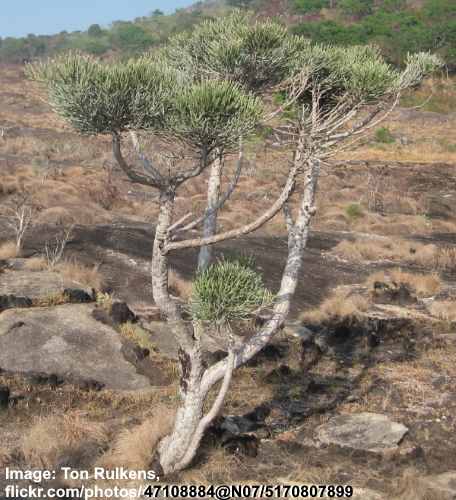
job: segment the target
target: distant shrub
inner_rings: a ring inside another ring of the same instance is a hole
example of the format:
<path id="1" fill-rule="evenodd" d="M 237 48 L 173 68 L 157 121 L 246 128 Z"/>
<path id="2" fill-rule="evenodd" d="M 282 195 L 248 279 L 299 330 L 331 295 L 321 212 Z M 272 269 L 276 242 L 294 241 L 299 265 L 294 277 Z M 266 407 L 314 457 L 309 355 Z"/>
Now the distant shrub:
<path id="1" fill-rule="evenodd" d="M 127 52 L 140 52 L 145 50 L 152 45 L 155 41 L 154 37 L 143 28 L 140 26 L 132 23 L 122 22 L 114 26 L 111 34 L 111 38 L 114 45 Z"/>
<path id="2" fill-rule="evenodd" d="M 329 7 L 329 0 L 295 0 L 294 4 L 297 11 L 304 12 L 302 13 L 315 12 L 321 10 L 321 9 Z"/>
<path id="3" fill-rule="evenodd" d="M 377 142 L 385 144 L 390 144 L 395 142 L 395 138 L 387 127 L 381 127 L 376 130 L 375 134 L 375 138 Z"/>
<path id="4" fill-rule="evenodd" d="M 364 216 L 364 213 L 362 208 L 361 205 L 357 204 L 358 203 L 355 203 L 348 205 L 345 210 L 345 212 L 349 218 L 354 219 Z"/>
<path id="5" fill-rule="evenodd" d="M 88 35 L 92 37 L 99 37 L 103 35 L 103 31 L 99 25 L 97 24 L 92 24 L 88 29 Z"/>
<path id="6" fill-rule="evenodd" d="M 365 16 L 371 13 L 373 9 L 374 5 L 373 0 L 341 0 L 338 5 L 344 13 L 351 15 L 358 16 Z"/>

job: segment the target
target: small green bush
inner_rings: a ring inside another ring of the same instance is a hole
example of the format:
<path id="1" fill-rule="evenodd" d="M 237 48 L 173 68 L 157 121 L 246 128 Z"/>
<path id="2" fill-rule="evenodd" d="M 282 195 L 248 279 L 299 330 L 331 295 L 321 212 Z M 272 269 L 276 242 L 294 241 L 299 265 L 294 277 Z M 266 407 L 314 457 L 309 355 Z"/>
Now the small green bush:
<path id="1" fill-rule="evenodd" d="M 194 283 L 191 304 L 192 317 L 198 321 L 203 321 L 223 323 L 249 319 L 254 311 L 261 307 L 266 306 L 272 302 L 272 295 L 264 285 L 261 275 L 251 268 L 251 261 L 238 261 L 220 260 L 204 271 L 198 274 Z"/>
<path id="2" fill-rule="evenodd" d="M 381 127 L 376 130 L 375 134 L 375 138 L 377 142 L 385 144 L 390 144 L 395 142 L 395 138 L 394 137 L 388 128 L 384 127 Z"/>
<path id="3" fill-rule="evenodd" d="M 348 205 L 345 210 L 346 213 L 349 218 L 354 219 L 362 217 L 364 214 L 362 207 L 357 203 L 353 203 L 349 205 Z"/>
<path id="4" fill-rule="evenodd" d="M 329 0 L 295 0 L 294 5 L 295 3 L 295 9 L 300 12 L 306 13 L 311 12 L 316 12 L 324 8 L 329 7 Z"/>

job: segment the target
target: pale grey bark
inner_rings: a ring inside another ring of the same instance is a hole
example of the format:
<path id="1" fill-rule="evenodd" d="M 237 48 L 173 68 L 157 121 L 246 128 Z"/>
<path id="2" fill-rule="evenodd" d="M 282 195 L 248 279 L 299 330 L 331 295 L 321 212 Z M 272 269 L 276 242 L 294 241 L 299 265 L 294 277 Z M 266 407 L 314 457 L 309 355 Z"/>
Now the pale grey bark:
<path id="1" fill-rule="evenodd" d="M 301 172 L 304 177 L 304 185 L 301 203 L 296 222 L 292 224 L 289 234 L 290 245 L 288 258 L 283 274 L 280 291 L 274 309 L 274 314 L 263 329 L 246 342 L 231 349 L 226 359 L 203 371 L 201 353 L 201 343 L 202 327 L 195 325 L 190 329 L 183 321 L 177 306 L 170 297 L 167 290 L 167 263 L 166 248 L 173 203 L 169 195 L 163 195 L 155 238 L 152 273 L 154 297 L 161 309 L 166 315 L 179 344 L 179 357 L 182 370 L 181 392 L 182 402 L 177 414 L 172 433 L 161 441 L 158 452 L 158 460 L 165 474 L 180 470 L 188 466 L 194 458 L 204 433 L 221 409 L 230 383 L 233 370 L 248 361 L 267 344 L 283 323 L 289 311 L 291 299 L 295 291 L 311 218 L 315 211 L 314 207 L 315 195 L 319 171 L 319 161 L 309 161 L 305 154 L 304 137 L 301 135 L 290 176 L 295 172 Z M 211 410 L 203 417 L 204 404 L 211 389 L 223 379 L 222 384 Z"/>
<path id="2" fill-rule="evenodd" d="M 207 205 L 205 217 L 203 225 L 203 237 L 207 238 L 216 234 L 217 228 L 218 206 L 219 205 L 221 181 L 223 168 L 223 163 L 221 155 L 217 155 L 212 165 L 208 182 L 207 201 Z M 201 247 L 198 260 L 198 270 L 201 271 L 205 270 L 210 265 L 212 258 L 212 246 L 206 245 Z"/>

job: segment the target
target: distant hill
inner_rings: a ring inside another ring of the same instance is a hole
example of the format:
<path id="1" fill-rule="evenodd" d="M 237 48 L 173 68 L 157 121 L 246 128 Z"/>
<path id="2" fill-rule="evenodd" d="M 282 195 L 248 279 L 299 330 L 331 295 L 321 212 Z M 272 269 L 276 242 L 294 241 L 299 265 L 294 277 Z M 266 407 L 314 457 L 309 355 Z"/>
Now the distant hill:
<path id="1" fill-rule="evenodd" d="M 197 2 L 188 8 L 177 10 L 174 14 L 165 15 L 158 10 L 131 22 L 117 21 L 105 30 L 95 23 L 86 31 L 69 33 L 65 32 L 49 36 L 30 35 L 23 38 L 0 38 L 0 62 L 20 62 L 24 60 L 53 55 L 64 50 L 76 49 L 100 56 L 130 56 L 162 44 L 171 35 L 191 28 L 205 19 L 224 15 L 233 8 L 251 9 L 258 17 L 274 17 L 289 25 L 292 32 L 304 35 L 316 42 L 340 44 L 357 44 L 374 43 L 379 45 L 388 59 L 395 63 L 400 64 L 408 52 L 427 50 L 440 53 L 445 59 L 450 71 L 456 71 L 456 0 L 209 0 L 204 2 Z"/>

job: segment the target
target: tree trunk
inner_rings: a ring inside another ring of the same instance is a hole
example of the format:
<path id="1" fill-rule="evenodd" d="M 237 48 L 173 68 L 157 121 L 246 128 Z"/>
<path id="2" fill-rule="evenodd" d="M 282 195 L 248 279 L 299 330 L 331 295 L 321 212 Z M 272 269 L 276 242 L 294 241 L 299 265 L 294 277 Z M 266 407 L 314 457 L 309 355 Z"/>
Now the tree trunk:
<path id="1" fill-rule="evenodd" d="M 203 232 L 203 237 L 210 237 L 216 234 L 217 226 L 218 206 L 220 198 L 220 191 L 223 166 L 222 159 L 218 154 L 212 165 L 208 185 L 206 216 L 204 221 Z M 201 271 L 205 270 L 211 264 L 212 256 L 212 246 L 209 245 L 201 247 L 199 254 L 198 265 L 198 270 Z"/>
<path id="2" fill-rule="evenodd" d="M 314 206 L 319 169 L 319 161 L 305 161 L 303 154 L 304 143 L 300 142 L 300 146 L 295 155 L 295 165 L 304 171 L 304 187 L 299 211 L 295 223 L 291 224 L 289 234 L 289 253 L 273 315 L 264 328 L 234 351 L 230 348 L 228 358 L 205 370 L 202 359 L 201 344 L 202 327 L 197 324 L 190 326 L 184 321 L 178 304 L 171 299 L 168 290 L 168 259 L 165 249 L 171 224 L 174 204 L 174 191 L 161 192 L 160 208 L 155 235 L 152 268 L 152 279 L 154 299 L 166 317 L 179 346 L 179 358 L 181 369 L 181 382 L 180 386 L 181 404 L 177 412 L 172 432 L 161 441 L 157 449 L 156 459 L 162 470 L 159 472 L 165 475 L 187 468 L 195 456 L 204 433 L 221 409 L 230 383 L 233 370 L 248 361 L 267 344 L 283 323 L 289 311 L 291 299 L 295 292 L 304 249 L 306 245 L 311 218 L 315 211 Z M 223 378 L 222 385 L 211 409 L 204 417 L 203 412 L 205 402 L 210 390 Z"/>
<path id="3" fill-rule="evenodd" d="M 158 448 L 157 459 L 165 475 L 186 467 L 194 457 L 202 436 L 201 427 L 203 416 L 203 408 L 207 393 L 201 390 L 201 381 L 204 369 L 201 352 L 201 332 L 197 326 L 193 327 L 184 322 L 178 304 L 170 297 L 168 289 L 168 260 L 167 255 L 163 253 L 172 220 L 174 201 L 174 191 L 161 192 L 160 199 L 160 209 L 155 234 L 152 261 L 152 283 L 154 299 L 161 311 L 166 317 L 171 330 L 175 337 L 179 347 L 178 352 L 181 371 L 180 386 L 181 405 L 177 412 L 172 433 L 162 440 Z"/>

